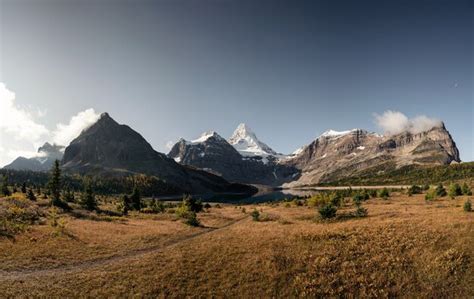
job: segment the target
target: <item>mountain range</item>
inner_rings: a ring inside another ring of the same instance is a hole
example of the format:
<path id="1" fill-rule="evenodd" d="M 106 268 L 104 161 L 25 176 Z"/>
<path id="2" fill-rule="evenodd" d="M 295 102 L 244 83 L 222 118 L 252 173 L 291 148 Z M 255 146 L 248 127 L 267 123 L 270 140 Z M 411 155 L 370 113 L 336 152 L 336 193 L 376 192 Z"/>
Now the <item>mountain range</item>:
<path id="1" fill-rule="evenodd" d="M 61 163 L 64 171 L 72 173 L 119 176 L 141 173 L 155 176 L 187 192 L 225 192 L 238 186 L 228 182 L 290 187 L 313 185 L 334 181 L 372 169 L 379 173 L 410 165 L 426 166 L 445 165 L 455 162 L 460 162 L 459 153 L 454 141 L 443 123 L 421 132 L 414 133 L 408 131 L 393 135 L 385 136 L 359 129 L 354 129 L 340 132 L 331 130 L 325 132 L 308 144 L 288 155 L 279 153 L 257 138 L 256 134 L 245 124 L 240 124 L 229 139 L 225 139 L 216 132 L 212 131 L 203 133 L 199 138 L 189 141 L 181 139 L 173 146 L 167 155 L 158 152 L 138 133 L 126 125 L 120 125 L 105 112 L 96 123 L 85 130 L 65 148 L 47 143 L 39 149 L 37 157 L 28 159 L 20 157 L 5 167 L 11 169 L 45 171 L 50 168 L 54 159 L 62 159 Z"/>
<path id="2" fill-rule="evenodd" d="M 47 142 L 39 148 L 35 156 L 30 158 L 26 158 L 21 156 L 17 158 L 9 164 L 3 167 L 5 169 L 23 170 L 40 171 L 42 172 L 50 170 L 55 160 L 61 160 L 63 156 L 65 147 L 63 146 L 54 144 L 52 145 Z"/>

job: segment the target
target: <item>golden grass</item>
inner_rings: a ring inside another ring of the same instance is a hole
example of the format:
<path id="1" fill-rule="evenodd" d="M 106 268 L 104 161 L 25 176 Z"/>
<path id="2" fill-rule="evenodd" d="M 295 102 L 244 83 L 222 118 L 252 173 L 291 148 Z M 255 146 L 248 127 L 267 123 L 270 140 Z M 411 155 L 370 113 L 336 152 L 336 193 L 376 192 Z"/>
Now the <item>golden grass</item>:
<path id="1" fill-rule="evenodd" d="M 230 205 L 198 215 L 205 227 L 191 228 L 169 215 L 132 215 L 123 222 L 110 222 L 68 219 L 67 229 L 72 236 L 53 237 L 49 226 L 35 226 L 14 241 L 0 240 L 0 269 L 14 272 L 0 272 L 0 293 L 4 296 L 73 296 L 114 297 L 121 296 L 172 297 L 375 297 L 470 297 L 474 296 L 474 213 L 465 213 L 461 206 L 467 197 L 437 200 L 428 204 L 421 195 L 410 197 L 397 194 L 388 200 L 372 199 L 364 203 L 370 217 L 327 222 L 315 221 L 315 208 L 279 205 L 261 205 L 255 207 L 268 216 L 269 221 L 256 222 L 247 217 L 243 221 L 233 222 L 245 216 L 240 209 Z M 348 213 L 355 208 L 347 203 L 338 213 Z M 90 261 L 114 255 L 114 260 Z M 244 206 L 248 214 L 254 206 Z M 38 271 L 53 267 L 60 267 L 50 271 Z M 141 248 L 154 248 L 140 253 Z M 21 271 L 28 268 L 31 272 Z"/>

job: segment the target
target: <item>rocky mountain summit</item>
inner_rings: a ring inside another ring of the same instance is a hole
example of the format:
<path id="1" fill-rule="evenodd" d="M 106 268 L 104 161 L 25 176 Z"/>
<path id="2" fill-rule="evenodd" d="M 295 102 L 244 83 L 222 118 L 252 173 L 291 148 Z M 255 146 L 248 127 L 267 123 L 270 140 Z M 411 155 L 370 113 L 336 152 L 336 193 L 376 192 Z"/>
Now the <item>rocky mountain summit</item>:
<path id="1" fill-rule="evenodd" d="M 3 167 L 5 169 L 20 170 L 25 170 L 45 172 L 50 170 L 55 160 L 61 160 L 63 156 L 64 150 L 64 146 L 54 144 L 54 146 L 47 142 L 39 148 L 37 154 L 33 157 L 29 158 L 21 157 L 16 158 L 13 162 Z"/>
<path id="2" fill-rule="evenodd" d="M 165 155 L 154 150 L 150 144 L 138 133 L 126 125 L 119 124 L 105 112 L 96 123 L 84 131 L 66 148 L 62 164 L 63 169 L 67 172 L 86 174 L 117 175 L 124 175 L 138 173 L 156 176 L 167 183 L 175 186 L 184 192 L 195 193 L 220 192 L 232 192 L 237 189 L 244 190 L 243 186 L 234 186 L 221 177 L 212 174 L 208 172 L 180 165 Z"/>
<path id="3" fill-rule="evenodd" d="M 383 136 L 358 129 L 342 132 L 328 131 L 309 144 L 302 148 L 298 152 L 281 162 L 301 170 L 301 175 L 298 179 L 285 185 L 288 186 L 309 185 L 336 180 L 342 177 L 353 176 L 361 171 L 377 167 L 377 171 L 393 169 L 408 165 L 442 165 L 454 162 L 460 162 L 459 153 L 455 143 L 444 125 L 441 124 L 426 131 L 414 134 L 409 132 L 405 132 L 391 136 Z"/>
<path id="4" fill-rule="evenodd" d="M 241 124 L 236 130 L 229 142 L 215 132 L 205 132 L 197 139 L 190 141 L 181 139 L 173 146 L 168 155 L 171 158 L 184 165 L 190 165 L 221 176 L 230 181 L 270 185 L 278 185 L 293 180 L 298 173 L 298 170 L 292 167 L 279 164 L 277 156 L 278 154 L 265 144 L 259 141 L 246 125 Z"/>

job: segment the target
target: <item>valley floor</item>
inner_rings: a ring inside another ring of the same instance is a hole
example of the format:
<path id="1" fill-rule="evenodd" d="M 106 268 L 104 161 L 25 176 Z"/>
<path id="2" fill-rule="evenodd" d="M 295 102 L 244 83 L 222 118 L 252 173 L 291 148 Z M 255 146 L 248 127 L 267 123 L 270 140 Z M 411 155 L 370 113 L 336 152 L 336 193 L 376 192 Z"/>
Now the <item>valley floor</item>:
<path id="1" fill-rule="evenodd" d="M 127 217 L 86 217 L 81 219 L 64 216 L 60 229 L 47 224 L 31 226 L 27 231 L 10 238 L 0 237 L 0 297 L 76 297 L 80 296 L 103 297 L 131 296 L 148 297 L 323 297 L 345 295 L 361 297 L 440 297 L 473 298 L 474 291 L 474 213 L 464 212 L 462 206 L 467 197 L 447 198 L 426 202 L 423 195 L 408 196 L 395 193 L 389 200 L 371 199 L 362 204 L 368 209 L 369 217 L 341 219 L 327 222 L 315 220 L 316 208 L 283 203 L 239 206 L 223 205 L 198 214 L 203 227 L 189 227 L 172 214 L 133 214 Z M 339 215 L 347 214 L 355 208 L 349 202 L 337 211 Z M 255 208 L 260 211 L 262 221 L 253 221 L 249 214 Z"/>

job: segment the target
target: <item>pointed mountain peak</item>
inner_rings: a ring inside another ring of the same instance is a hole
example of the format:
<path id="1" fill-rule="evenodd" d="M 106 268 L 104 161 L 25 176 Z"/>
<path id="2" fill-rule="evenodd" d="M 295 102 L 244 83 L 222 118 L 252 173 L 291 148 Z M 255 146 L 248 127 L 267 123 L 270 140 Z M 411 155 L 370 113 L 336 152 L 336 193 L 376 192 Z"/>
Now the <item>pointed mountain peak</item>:
<path id="1" fill-rule="evenodd" d="M 246 156 L 261 156 L 276 155 L 278 154 L 267 145 L 259 140 L 255 134 L 245 123 L 240 123 L 229 140 L 229 142 L 241 155 Z"/>

